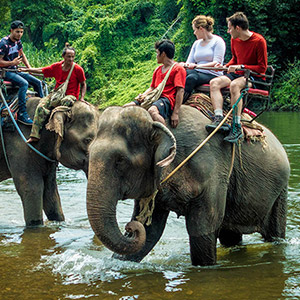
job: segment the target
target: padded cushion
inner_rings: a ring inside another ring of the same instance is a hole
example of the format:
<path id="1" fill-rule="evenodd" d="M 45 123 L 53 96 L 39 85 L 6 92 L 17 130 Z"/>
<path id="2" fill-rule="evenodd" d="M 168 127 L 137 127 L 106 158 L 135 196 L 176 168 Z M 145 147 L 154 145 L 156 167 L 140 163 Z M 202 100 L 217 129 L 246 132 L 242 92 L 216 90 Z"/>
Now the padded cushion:
<path id="1" fill-rule="evenodd" d="M 261 95 L 262 96 L 268 97 L 269 95 L 269 91 L 257 89 L 249 88 L 249 94 Z M 199 87 L 196 88 L 197 91 L 204 92 L 209 92 L 210 89 L 210 85 L 208 84 L 204 84 Z M 221 90 L 224 91 L 228 92 L 229 90 L 229 88 L 227 87 Z"/>

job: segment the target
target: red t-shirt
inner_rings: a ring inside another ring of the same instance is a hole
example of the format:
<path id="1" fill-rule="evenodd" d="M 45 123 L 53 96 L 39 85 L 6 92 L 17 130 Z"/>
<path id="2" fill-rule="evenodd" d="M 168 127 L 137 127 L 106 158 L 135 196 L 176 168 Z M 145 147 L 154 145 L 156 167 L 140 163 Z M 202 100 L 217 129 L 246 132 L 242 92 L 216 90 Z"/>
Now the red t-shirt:
<path id="1" fill-rule="evenodd" d="M 184 88 L 185 86 L 186 76 L 186 72 L 184 68 L 177 63 L 176 63 L 171 72 L 167 81 L 164 89 L 161 95 L 161 97 L 165 97 L 169 99 L 171 105 L 171 109 L 173 109 L 175 105 L 175 100 L 177 89 L 175 88 L 180 87 Z M 156 88 L 163 80 L 168 71 L 168 70 L 164 73 L 162 73 L 162 65 L 155 69 L 152 80 L 151 87 Z"/>
<path id="2" fill-rule="evenodd" d="M 232 57 L 230 61 L 228 62 L 226 66 L 235 65 L 244 65 L 246 69 L 249 69 L 255 72 L 265 74 L 267 67 L 267 46 L 266 41 L 263 36 L 257 33 L 253 32 L 252 36 L 247 40 L 243 41 L 238 38 L 234 39 L 231 39 L 231 47 Z"/>
<path id="3" fill-rule="evenodd" d="M 75 64 L 73 71 L 70 78 L 66 93 L 66 95 L 71 95 L 75 96 L 78 101 L 80 89 L 80 83 L 84 82 L 86 79 L 84 71 L 78 64 Z M 45 77 L 54 77 L 56 81 L 56 83 L 55 88 L 56 88 L 66 81 L 67 77 L 68 77 L 69 71 L 63 71 L 62 69 L 62 65 L 64 61 L 60 61 L 49 66 L 42 68 L 42 71 Z"/>

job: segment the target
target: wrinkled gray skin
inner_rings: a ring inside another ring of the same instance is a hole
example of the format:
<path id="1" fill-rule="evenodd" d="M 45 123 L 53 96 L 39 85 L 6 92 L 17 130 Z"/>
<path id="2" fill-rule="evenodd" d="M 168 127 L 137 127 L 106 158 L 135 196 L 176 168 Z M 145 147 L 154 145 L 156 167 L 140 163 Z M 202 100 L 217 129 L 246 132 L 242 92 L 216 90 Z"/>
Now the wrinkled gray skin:
<path id="1" fill-rule="evenodd" d="M 14 132 L 4 132 L 4 140 L 11 171 L 10 173 L 5 160 L 2 145 L 0 145 L 0 181 L 13 178 L 16 189 L 21 198 L 23 206 L 25 222 L 27 226 L 38 225 L 43 224 L 43 210 L 49 220 L 63 221 L 64 217 L 57 188 L 56 179 L 56 163 L 51 163 L 38 155 L 30 149 L 15 130 Z M 63 136 L 63 140 L 61 143 L 57 133 L 43 129 L 40 142 L 31 144 L 51 159 L 57 160 L 67 167 L 77 170 L 83 170 L 87 175 L 88 169 L 88 147 L 90 143 L 94 138 L 97 131 L 97 127 L 99 115 L 98 111 L 91 105 L 81 102 L 76 102 L 71 109 L 71 114 L 60 112 L 55 113 L 54 117 L 60 124 L 60 130 Z M 32 118 L 39 99 L 40 98 L 32 98 L 27 103 L 27 111 Z M 31 127 L 18 123 L 25 137 L 29 137 Z"/>
<path id="2" fill-rule="evenodd" d="M 265 128 L 266 144 L 241 142 L 241 156 L 236 148 L 233 170 L 229 178 L 232 154 L 232 144 L 223 141 L 224 136 L 219 132 L 183 167 L 166 182 L 160 185 L 161 181 L 199 145 L 208 136 L 205 127 L 210 121 L 194 108 L 183 105 L 180 111 L 180 123 L 176 129 L 171 129 L 177 141 L 177 153 L 173 162 L 163 169 L 157 166 L 157 162 L 167 156 L 172 143 L 167 135 L 156 127 L 146 111 L 138 107 L 118 108 L 109 108 L 102 114 L 96 138 L 90 146 L 89 174 L 87 194 L 87 206 L 89 220 L 94 231 L 103 244 L 116 253 L 115 257 L 125 260 L 140 261 L 148 254 L 161 237 L 170 211 L 185 216 L 187 230 L 189 235 L 191 260 L 193 265 L 210 265 L 216 263 L 216 242 L 218 237 L 222 245 L 231 246 L 239 244 L 242 240 L 242 234 L 261 233 L 266 242 L 285 237 L 287 189 L 290 169 L 286 153 L 279 141 L 269 130 Z M 127 226 L 128 233 L 123 236 L 118 227 L 116 219 L 116 206 L 119 199 L 136 198 L 132 221 L 139 213 L 139 199 L 151 195 L 158 188 L 151 226 L 145 226 L 146 240 L 139 222 Z"/>

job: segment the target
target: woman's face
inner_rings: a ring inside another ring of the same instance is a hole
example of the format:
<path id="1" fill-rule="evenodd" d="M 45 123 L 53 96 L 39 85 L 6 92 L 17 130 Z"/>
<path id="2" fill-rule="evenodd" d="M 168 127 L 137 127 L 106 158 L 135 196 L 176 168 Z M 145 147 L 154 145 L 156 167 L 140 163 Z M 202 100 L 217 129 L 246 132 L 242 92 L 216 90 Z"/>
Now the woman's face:
<path id="1" fill-rule="evenodd" d="M 193 24 L 192 23 L 193 32 L 197 39 L 199 39 L 203 38 L 203 28 L 201 26 L 198 28 Z"/>

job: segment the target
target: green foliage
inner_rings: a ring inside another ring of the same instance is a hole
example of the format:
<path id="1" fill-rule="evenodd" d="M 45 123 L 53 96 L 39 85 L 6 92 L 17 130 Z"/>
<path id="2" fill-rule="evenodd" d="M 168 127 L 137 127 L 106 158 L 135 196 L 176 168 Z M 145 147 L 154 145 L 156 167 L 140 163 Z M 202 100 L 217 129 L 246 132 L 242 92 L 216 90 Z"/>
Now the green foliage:
<path id="1" fill-rule="evenodd" d="M 11 5 L 9 0 L 0 0 L 0 20 L 1 24 L 0 29 L 1 37 L 9 34 L 10 22 L 11 22 L 10 17 L 10 10 L 11 12 L 10 5 Z"/>
<path id="2" fill-rule="evenodd" d="M 227 33 L 227 27 L 226 18 L 237 11 L 244 11 L 248 17 L 250 25 L 250 29 L 262 34 L 267 39 L 269 63 L 276 66 L 276 82 L 273 94 L 275 105 L 294 108 L 299 100 L 299 90 L 296 79 L 299 74 L 300 32 L 300 20 L 298 12 L 300 8 L 300 0 L 283 1 L 279 0 L 146 0 L 34 0 L 0 0 L 1 9 L 0 14 L 0 32 L 3 36 L 8 34 L 9 25 L 12 19 L 20 19 L 25 23 L 24 50 L 33 66 L 45 66 L 61 59 L 61 51 L 67 41 L 76 48 L 76 60 L 84 69 L 86 73 L 88 89 L 88 100 L 103 107 L 110 105 L 123 104 L 131 100 L 139 93 L 143 91 L 149 86 L 156 63 L 154 47 L 154 43 L 163 37 L 173 40 L 176 46 L 175 60 L 185 61 L 192 45 L 195 40 L 191 26 L 192 19 L 198 14 L 211 15 L 215 20 L 214 33 L 223 37 L 227 45 L 225 62 L 231 58 L 230 45 L 230 37 Z M 287 99 L 283 97 L 289 90 L 294 91 L 292 96 Z M 286 80 L 282 81 L 281 74 L 287 74 Z M 287 62 L 295 60 L 295 64 L 292 66 Z M 294 71 L 283 72 L 287 68 Z M 288 80 L 289 76 L 294 79 Z"/>
<path id="3" fill-rule="evenodd" d="M 290 63 L 285 72 L 280 73 L 280 78 L 274 85 L 272 95 L 273 101 L 272 108 L 276 110 L 293 110 L 300 111 L 300 60 L 298 60 L 293 63 Z"/>
<path id="4" fill-rule="evenodd" d="M 11 11 L 11 19 L 18 19 L 23 21 L 26 27 L 24 39 L 27 41 L 32 42 L 35 46 L 39 47 L 43 47 L 43 39 L 41 38 L 43 35 L 44 27 L 53 22 L 63 22 L 66 15 L 70 13 L 69 1 L 65 0 L 11 0 L 11 7 L 14 7 Z"/>

